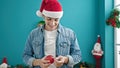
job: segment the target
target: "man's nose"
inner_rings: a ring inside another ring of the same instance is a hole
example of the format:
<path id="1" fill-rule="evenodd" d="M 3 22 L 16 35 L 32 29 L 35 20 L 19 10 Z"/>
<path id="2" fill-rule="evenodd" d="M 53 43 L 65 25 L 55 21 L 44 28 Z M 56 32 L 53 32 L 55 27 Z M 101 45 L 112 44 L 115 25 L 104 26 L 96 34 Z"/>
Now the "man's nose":
<path id="1" fill-rule="evenodd" d="M 55 25 L 55 21 L 53 20 L 51 20 L 51 24 L 54 25 Z"/>
<path id="2" fill-rule="evenodd" d="M 53 20 L 52 25 L 55 25 L 55 21 L 54 22 Z"/>

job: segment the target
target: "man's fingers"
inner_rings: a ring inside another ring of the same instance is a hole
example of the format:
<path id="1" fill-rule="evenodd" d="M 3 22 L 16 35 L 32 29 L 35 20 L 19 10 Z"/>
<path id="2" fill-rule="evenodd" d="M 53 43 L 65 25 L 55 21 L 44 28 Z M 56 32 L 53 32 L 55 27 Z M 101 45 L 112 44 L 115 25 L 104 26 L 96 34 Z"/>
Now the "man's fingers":
<path id="1" fill-rule="evenodd" d="M 48 68 L 50 65 L 51 64 L 47 61 L 43 61 L 42 66 L 42 68 Z"/>
<path id="2" fill-rule="evenodd" d="M 60 56 L 55 59 L 56 61 L 56 62 L 60 63 L 64 63 L 64 59 L 65 60 L 63 56 Z"/>
<path id="3" fill-rule="evenodd" d="M 64 61 L 63 60 L 59 60 L 61 61 L 57 61 L 55 62 L 62 64 L 60 63 L 64 63 Z"/>
<path id="4" fill-rule="evenodd" d="M 45 63 L 50 63 L 50 61 L 48 60 L 43 60 L 43 63 L 47 64 Z"/>
<path id="5" fill-rule="evenodd" d="M 51 64 L 49 63 L 45 64 L 44 63 L 44 67 L 47 67 Z"/>

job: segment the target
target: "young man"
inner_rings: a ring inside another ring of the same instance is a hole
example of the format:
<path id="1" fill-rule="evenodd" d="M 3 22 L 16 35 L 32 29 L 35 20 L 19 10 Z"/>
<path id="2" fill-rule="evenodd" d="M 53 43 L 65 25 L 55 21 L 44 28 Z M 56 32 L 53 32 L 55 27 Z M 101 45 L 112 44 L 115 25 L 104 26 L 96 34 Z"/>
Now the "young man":
<path id="1" fill-rule="evenodd" d="M 32 31 L 29 36 L 26 42 L 26 45 L 24 50 L 23 59 L 26 64 L 32 66 L 34 68 L 73 68 L 73 67 L 76 63 L 80 62 L 81 58 L 81 54 L 78 42 L 75 34 L 71 29 L 64 27 L 59 23 L 61 18 L 63 14 L 63 12 L 62 8 L 60 4 L 57 0 L 43 0 L 39 11 L 37 11 L 37 15 L 43 17 L 45 21 L 45 25 L 44 25 L 33 30 Z M 54 63 L 51 64 L 50 61 L 45 59 L 47 55 L 52 55 L 54 58 Z"/>

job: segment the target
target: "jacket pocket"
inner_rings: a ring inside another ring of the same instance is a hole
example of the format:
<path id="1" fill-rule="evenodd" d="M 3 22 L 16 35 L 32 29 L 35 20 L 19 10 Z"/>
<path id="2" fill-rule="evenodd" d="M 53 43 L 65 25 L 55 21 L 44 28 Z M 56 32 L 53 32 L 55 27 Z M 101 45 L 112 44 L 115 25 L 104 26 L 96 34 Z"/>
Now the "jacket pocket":
<path id="1" fill-rule="evenodd" d="M 37 59 L 38 58 L 40 57 L 40 54 L 42 54 L 42 42 L 38 41 L 39 40 L 34 40 L 32 43 L 34 55 Z"/>
<path id="2" fill-rule="evenodd" d="M 63 55 L 64 56 L 69 54 L 70 50 L 70 43 L 68 42 L 64 42 L 66 41 L 60 43 L 60 50 L 59 50 L 61 55 Z"/>

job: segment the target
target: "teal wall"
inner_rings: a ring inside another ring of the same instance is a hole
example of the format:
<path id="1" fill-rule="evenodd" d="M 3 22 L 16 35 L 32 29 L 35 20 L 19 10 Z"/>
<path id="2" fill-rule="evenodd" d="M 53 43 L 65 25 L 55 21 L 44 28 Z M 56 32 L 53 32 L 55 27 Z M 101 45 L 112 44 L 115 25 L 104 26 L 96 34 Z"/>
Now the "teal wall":
<path id="1" fill-rule="evenodd" d="M 104 53 L 103 59 L 102 62 L 102 68 L 114 68 L 114 29 L 110 26 L 106 25 L 106 23 L 105 23 L 109 15 L 113 8 L 114 4 L 114 0 L 99 0 L 99 26 L 100 24 L 99 29 L 99 33 L 100 33 L 102 37 L 100 38 L 102 38 L 102 42 Z"/>
<path id="2" fill-rule="evenodd" d="M 113 57 L 114 53 L 114 39 L 113 41 L 114 37 L 114 29 L 109 26 L 109 28 L 106 24 L 105 26 L 105 47 L 104 45 L 105 51 L 105 68 L 114 68 L 114 56 Z M 110 13 L 111 10 L 112 12 L 114 0 L 105 0 L 105 19 L 107 19 Z M 113 64 L 113 65 L 109 65 L 112 64 Z"/>
<path id="3" fill-rule="evenodd" d="M 59 0 L 63 6 L 64 14 L 63 18 L 61 20 L 61 24 L 68 27 L 73 29 L 77 35 L 81 50 L 82 54 L 82 61 L 86 61 L 95 64 L 95 61 L 91 53 L 91 49 L 92 50 L 97 38 L 97 35 L 100 34 L 102 39 L 102 48 L 104 49 L 105 53 L 104 57 L 103 55 L 102 65 L 103 63 L 103 68 L 113 68 L 113 45 L 113 29 L 105 24 L 105 20 L 108 16 L 110 11 L 112 8 L 112 0 L 89 0 Z M 0 62 L 4 56 L 6 56 L 10 65 L 23 64 L 22 55 L 25 44 L 26 39 L 31 30 L 36 27 L 37 22 L 41 20 L 42 20 L 42 18 L 38 18 L 35 13 L 38 8 L 39 10 L 41 0 L 0 0 L 0 47 Z M 110 66 L 110 67 L 108 66 L 109 64 Z M 109 8 L 106 8 L 107 7 Z M 110 56 L 112 57 L 109 57 Z M 108 57 L 110 58 L 107 58 Z"/>

